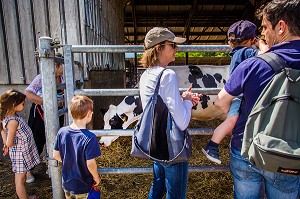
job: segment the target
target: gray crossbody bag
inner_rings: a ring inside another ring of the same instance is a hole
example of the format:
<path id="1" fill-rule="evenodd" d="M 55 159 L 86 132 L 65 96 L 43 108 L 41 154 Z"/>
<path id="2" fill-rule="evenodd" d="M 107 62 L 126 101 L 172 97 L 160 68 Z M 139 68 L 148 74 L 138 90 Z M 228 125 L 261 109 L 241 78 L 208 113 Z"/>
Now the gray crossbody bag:
<path id="1" fill-rule="evenodd" d="M 192 145 L 190 136 L 187 130 L 183 131 L 179 129 L 171 115 L 168 110 L 166 105 L 158 94 L 158 92 L 160 85 L 160 81 L 162 74 L 164 70 L 159 74 L 158 81 L 153 96 L 149 100 L 142 114 L 141 118 L 135 127 L 134 132 L 132 137 L 132 141 L 131 156 L 155 161 L 169 164 L 187 161 L 191 155 Z"/>

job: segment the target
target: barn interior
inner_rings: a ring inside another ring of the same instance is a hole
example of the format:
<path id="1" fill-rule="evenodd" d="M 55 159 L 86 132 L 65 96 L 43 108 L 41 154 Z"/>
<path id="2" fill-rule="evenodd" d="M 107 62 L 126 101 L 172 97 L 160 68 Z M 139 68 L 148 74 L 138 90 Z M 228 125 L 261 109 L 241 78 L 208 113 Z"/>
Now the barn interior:
<path id="1" fill-rule="evenodd" d="M 156 26 L 161 27 L 168 27 L 178 36 L 183 37 L 187 39 L 185 44 L 200 45 L 222 45 L 227 44 L 226 35 L 229 26 L 235 22 L 241 20 L 248 20 L 254 22 L 258 28 L 257 34 L 259 34 L 260 23 L 255 16 L 255 10 L 259 8 L 267 0 L 184 0 L 130 0 L 125 4 L 124 11 L 124 24 L 125 44 L 132 44 L 143 45 L 144 38 L 146 34 L 151 28 Z M 229 56 L 221 57 L 205 56 L 207 57 L 192 57 L 188 59 L 180 57 L 176 58 L 174 65 L 191 64 L 206 64 L 221 65 L 228 64 L 230 60 Z M 138 65 L 136 61 L 134 65 Z M 132 58 L 131 62 L 135 61 Z"/>
<path id="2" fill-rule="evenodd" d="M 27 86 L 41 70 L 35 55 L 39 41 L 40 36 L 48 36 L 59 41 L 61 45 L 142 45 L 146 33 L 154 26 L 161 26 L 170 28 L 176 35 L 187 38 L 187 45 L 227 45 L 226 33 L 230 25 L 239 20 L 249 20 L 253 22 L 259 27 L 260 23 L 255 17 L 255 10 L 268 0 L 123 0 L 21 0 L 0 0 L 0 50 L 0 92 L 13 88 L 23 91 Z M 131 88 L 136 82 L 136 77 L 127 72 L 136 70 L 129 69 L 138 67 L 138 54 L 134 54 L 132 58 L 124 59 L 124 55 L 116 55 L 112 53 L 90 54 L 78 53 L 74 55 L 74 59 L 87 69 L 88 73 L 84 83 L 84 88 Z M 231 198 L 232 194 L 225 191 L 231 189 L 228 175 L 221 176 L 216 173 L 208 173 L 199 179 L 200 174 L 194 174 L 190 183 L 195 186 L 194 194 L 188 193 L 190 198 L 209 198 Z M 132 189 L 139 185 L 145 185 L 145 178 L 148 184 L 152 183 L 149 176 L 142 175 L 136 179 L 130 175 L 122 188 L 120 184 L 125 176 L 103 179 L 103 195 L 112 194 L 109 198 L 145 198 L 147 194 L 142 191 L 149 190 L 142 186 L 140 190 Z M 118 166 L 127 164 L 131 159 L 127 160 L 129 151 L 124 150 L 123 146 L 128 146 L 128 138 L 123 138 L 115 144 L 113 149 L 102 149 L 106 159 L 100 161 L 103 167 L 114 165 Z M 230 56 L 205 56 L 201 57 L 178 57 L 173 65 L 195 64 L 200 65 L 224 65 L 230 62 Z M 123 97 L 94 97 L 95 107 L 93 129 L 103 129 L 103 115 L 99 109 L 107 108 L 111 104 L 117 105 Z M 194 152 L 195 165 L 208 163 L 198 159 L 202 155 Z M 221 184 L 219 191 L 212 196 L 213 191 L 212 186 Z M 205 180 L 214 185 L 202 188 L 200 183 Z M 31 103 L 27 103 L 27 108 L 22 115 L 26 119 Z M 123 197 L 114 192 L 118 189 L 124 189 Z M 43 198 L 53 198 L 48 189 Z M 144 162 L 138 161 L 137 165 L 147 166 Z M 224 144 L 222 151 L 228 150 L 228 146 Z M 63 54 L 63 48 L 57 50 Z M 200 145 L 194 149 L 201 150 Z M 140 197 L 132 195 L 137 193 Z M 202 123 L 200 127 L 206 127 Z M 48 182 L 50 188 L 52 182 Z M 213 178 L 215 182 L 208 179 Z M 41 186 L 45 187 L 41 182 Z"/>

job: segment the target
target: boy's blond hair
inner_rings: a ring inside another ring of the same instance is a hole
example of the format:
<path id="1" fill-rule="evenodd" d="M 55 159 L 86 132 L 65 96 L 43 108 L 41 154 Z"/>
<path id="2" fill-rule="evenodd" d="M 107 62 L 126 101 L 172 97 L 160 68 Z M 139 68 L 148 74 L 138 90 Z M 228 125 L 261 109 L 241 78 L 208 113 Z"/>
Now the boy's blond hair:
<path id="1" fill-rule="evenodd" d="M 89 111 L 93 111 L 93 101 L 89 98 L 87 96 L 79 95 L 75 95 L 72 99 L 70 103 L 70 111 L 73 118 L 74 119 L 82 119 L 87 116 L 87 115 Z"/>

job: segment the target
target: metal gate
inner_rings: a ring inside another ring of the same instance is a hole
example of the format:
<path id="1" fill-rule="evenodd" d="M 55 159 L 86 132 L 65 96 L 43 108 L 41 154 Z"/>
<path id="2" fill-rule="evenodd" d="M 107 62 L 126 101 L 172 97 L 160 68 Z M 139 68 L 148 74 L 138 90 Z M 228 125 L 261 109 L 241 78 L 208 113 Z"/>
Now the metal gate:
<path id="1" fill-rule="evenodd" d="M 39 55 L 41 66 L 42 76 L 43 98 L 45 101 L 44 105 L 47 148 L 49 157 L 48 164 L 52 183 L 53 197 L 55 199 L 65 198 L 62 190 L 61 181 L 61 167 L 55 159 L 53 159 L 53 144 L 57 133 L 59 129 L 59 125 L 58 116 L 59 114 L 56 101 L 56 87 L 54 63 L 54 52 L 51 48 L 51 44 L 52 39 L 48 37 L 41 37 L 39 40 Z M 69 110 L 70 101 L 75 94 L 90 96 L 118 96 L 139 95 L 139 89 L 76 89 L 74 78 L 74 66 L 73 53 L 114 53 L 137 52 L 143 52 L 145 48 L 141 45 L 64 45 L 64 57 L 65 65 L 64 70 L 65 82 L 65 104 L 67 104 L 67 110 Z M 228 45 L 178 45 L 181 52 L 195 52 L 199 51 L 204 52 L 228 52 L 230 49 Z M 131 174 L 152 173 L 152 167 L 127 167 L 125 168 L 99 168 L 98 170 L 100 174 Z M 209 166 L 189 166 L 189 172 L 214 172 L 227 171 L 228 167 L 223 165 Z M 133 129 L 129 129 L 125 130 L 91 130 L 98 137 L 106 135 L 132 136 Z M 192 135 L 211 135 L 214 129 L 210 129 L 190 128 L 188 132 Z M 193 91 L 205 94 L 216 94 L 222 89 L 218 88 L 197 88 L 199 89 L 194 88 Z M 69 112 L 67 114 L 67 123 L 68 125 L 72 123 L 72 118 Z M 181 93 L 187 89 L 185 88 L 180 88 Z"/>

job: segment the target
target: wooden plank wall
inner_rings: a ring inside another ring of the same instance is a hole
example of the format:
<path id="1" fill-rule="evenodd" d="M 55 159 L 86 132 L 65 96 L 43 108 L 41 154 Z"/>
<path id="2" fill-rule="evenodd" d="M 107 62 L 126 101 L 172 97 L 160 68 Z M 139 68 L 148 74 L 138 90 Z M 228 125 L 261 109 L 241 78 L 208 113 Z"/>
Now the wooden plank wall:
<path id="1" fill-rule="evenodd" d="M 86 5 L 84 14 L 85 14 L 82 24 L 84 24 L 84 29 L 83 32 L 86 34 L 81 36 L 85 39 L 87 44 L 98 45 L 120 44 L 124 44 L 124 13 L 123 6 L 126 1 L 114 0 L 104 0 L 100 1 L 96 0 L 84 0 L 84 4 Z M 90 70 L 125 70 L 124 54 L 119 54 L 105 53 L 99 54 L 93 53 L 95 54 L 88 54 L 86 58 Z"/>
<path id="2" fill-rule="evenodd" d="M 19 84 L 29 84 L 40 71 L 39 65 L 35 56 L 35 51 L 38 45 L 38 41 L 41 36 L 48 36 L 61 42 L 61 44 L 124 44 L 124 24 L 123 4 L 118 0 L 0 0 L 0 85 Z M 75 54 L 74 59 L 80 61 L 85 67 L 86 74 L 90 70 L 125 70 L 124 59 L 124 54 L 115 54 L 107 53 L 105 54 L 91 53 L 89 54 Z M 59 52 L 63 53 L 63 49 L 59 49 Z M 85 74 L 86 78 L 89 75 Z"/>

